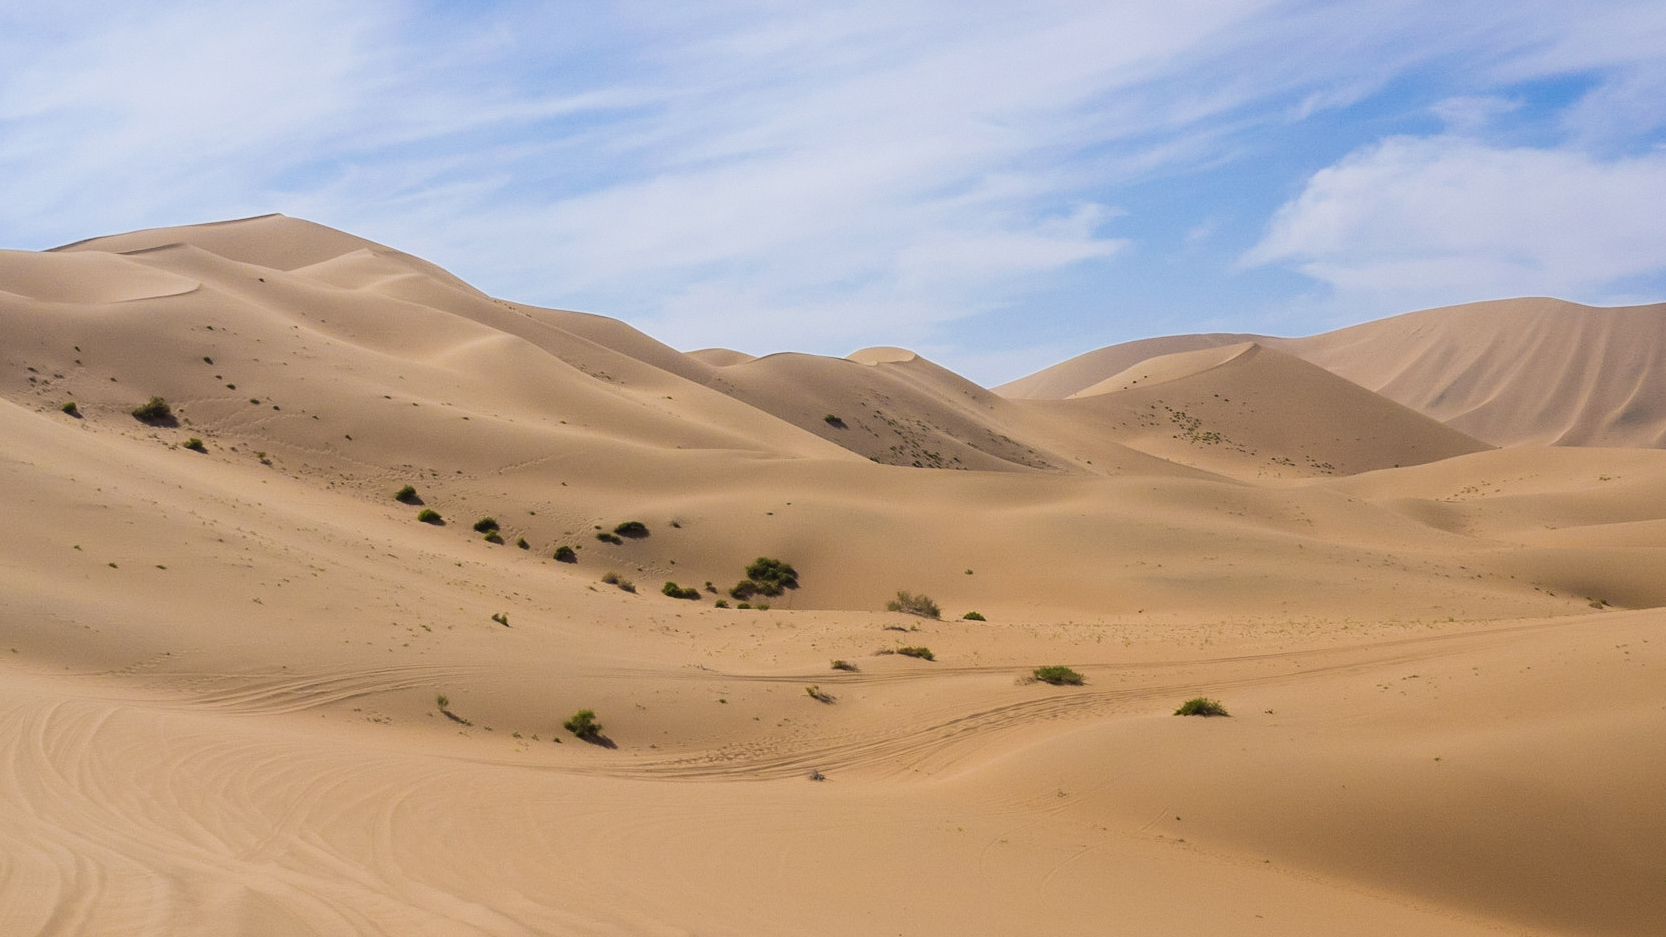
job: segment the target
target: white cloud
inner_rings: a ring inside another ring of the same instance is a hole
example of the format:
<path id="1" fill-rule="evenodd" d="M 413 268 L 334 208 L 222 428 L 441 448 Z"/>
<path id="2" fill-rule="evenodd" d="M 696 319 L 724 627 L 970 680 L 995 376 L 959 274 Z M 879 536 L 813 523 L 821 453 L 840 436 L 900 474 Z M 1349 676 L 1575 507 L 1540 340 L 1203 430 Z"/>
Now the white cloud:
<path id="1" fill-rule="evenodd" d="M 1548 295 L 1600 302 L 1627 279 L 1666 271 L 1666 217 L 1659 194 L 1666 191 L 1666 151 L 1658 150 L 1636 157 L 1602 160 L 1572 149 L 1495 148 L 1463 137 L 1441 136 L 1430 138 L 1392 138 L 1356 152 L 1311 177 L 1301 195 L 1277 211 L 1263 240 L 1243 258 L 1247 265 L 1284 263 L 1335 288 L 1342 296 L 1404 307 L 1515 295 Z"/>

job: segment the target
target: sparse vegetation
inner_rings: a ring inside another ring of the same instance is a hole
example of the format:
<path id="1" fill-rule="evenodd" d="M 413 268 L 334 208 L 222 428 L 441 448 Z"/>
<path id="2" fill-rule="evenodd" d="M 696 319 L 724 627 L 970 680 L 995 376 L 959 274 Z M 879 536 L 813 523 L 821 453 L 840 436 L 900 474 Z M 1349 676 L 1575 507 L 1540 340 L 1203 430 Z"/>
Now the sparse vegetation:
<path id="1" fill-rule="evenodd" d="M 632 593 L 636 591 L 633 583 L 629 580 L 622 577 L 615 572 L 609 571 L 602 576 L 602 583 L 613 585 L 625 592 Z"/>
<path id="2" fill-rule="evenodd" d="M 904 656 L 932 661 L 936 658 L 933 653 L 929 648 L 922 646 L 897 647 L 894 653 Z"/>
<path id="3" fill-rule="evenodd" d="M 607 532 L 600 532 L 595 535 L 598 541 L 619 545 L 623 542 L 618 536 Z"/>
<path id="4" fill-rule="evenodd" d="M 425 508 L 416 515 L 419 522 L 431 524 L 439 524 L 443 522 L 441 515 L 435 510 L 429 508 Z"/>
<path id="5" fill-rule="evenodd" d="M 497 530 L 492 530 L 485 533 L 483 538 L 486 542 L 499 545 L 504 543 L 502 536 Z"/>
<path id="6" fill-rule="evenodd" d="M 806 687 L 807 694 L 812 698 L 820 702 L 830 704 L 835 701 L 835 696 L 820 690 L 818 684 Z"/>
<path id="7" fill-rule="evenodd" d="M 1054 685 L 1081 685 L 1085 682 L 1083 676 L 1069 667 L 1060 665 L 1036 667 L 1033 673 L 1034 680 Z"/>
<path id="8" fill-rule="evenodd" d="M 445 695 L 441 694 L 436 697 L 437 707 L 442 714 L 452 721 L 465 726 L 472 726 L 472 722 L 469 720 L 456 714 L 449 709 L 449 700 Z"/>
<path id="9" fill-rule="evenodd" d="M 932 619 L 940 619 L 941 609 L 931 598 L 922 594 L 917 595 L 904 590 L 899 590 L 895 599 L 887 603 L 886 607 L 888 611 L 900 612 Z"/>
<path id="10" fill-rule="evenodd" d="M 752 608 L 751 604 L 745 601 L 737 602 L 736 609 L 749 610 Z"/>
<path id="11" fill-rule="evenodd" d="M 530 550 L 530 544 L 523 536 L 516 541 L 516 545 L 519 549 L 526 550 Z"/>
<path id="12" fill-rule="evenodd" d="M 495 532 L 500 529 L 499 523 L 493 518 L 488 516 L 480 519 L 474 523 L 473 528 L 476 532 L 484 534 Z"/>
<path id="13" fill-rule="evenodd" d="M 153 423 L 161 423 L 172 419 L 173 414 L 170 405 L 161 396 L 153 396 L 147 403 L 135 408 L 131 412 L 134 417 L 142 422 Z"/>
<path id="14" fill-rule="evenodd" d="M 785 590 L 798 588 L 798 574 L 791 565 L 780 560 L 766 557 L 759 557 L 745 568 L 747 578 L 742 580 L 729 590 L 730 597 L 738 599 L 749 599 L 756 595 L 772 597 L 781 595 Z"/>
<path id="15" fill-rule="evenodd" d="M 843 671 L 854 672 L 858 670 L 857 665 L 842 659 L 837 659 L 831 662 L 832 669 Z"/>
<path id="16" fill-rule="evenodd" d="M 1230 714 L 1219 701 L 1202 697 L 1196 697 L 1185 701 L 1173 714 L 1177 716 L 1230 716 Z"/>
<path id="17" fill-rule="evenodd" d="M 491 620 L 506 627 L 509 627 L 509 622 L 506 613 L 501 612 L 492 615 Z"/>
<path id="18" fill-rule="evenodd" d="M 714 603 L 714 607 L 727 609 L 729 606 L 727 601 L 722 599 L 717 599 Z"/>
<path id="19" fill-rule="evenodd" d="M 613 533 L 620 537 L 635 539 L 640 539 L 648 537 L 650 533 L 646 525 L 642 521 L 625 521 L 615 527 Z"/>
<path id="20" fill-rule="evenodd" d="M 823 417 L 825 423 L 836 429 L 844 429 L 848 428 L 846 423 L 838 416 L 830 413 Z"/>
<path id="21" fill-rule="evenodd" d="M 556 548 L 552 558 L 559 562 L 572 564 L 577 562 L 577 555 L 573 548 L 569 546 L 563 545 Z"/>
<path id="22" fill-rule="evenodd" d="M 679 599 L 699 599 L 702 595 L 699 589 L 690 587 L 686 588 L 678 586 L 676 582 L 666 581 L 662 588 L 662 593 L 670 598 Z"/>
<path id="23" fill-rule="evenodd" d="M 988 620 L 981 613 L 974 611 L 968 611 L 962 616 L 963 620 L 982 621 Z"/>
<path id="24" fill-rule="evenodd" d="M 182 444 L 184 448 L 201 453 L 207 453 L 205 445 L 201 439 L 193 437 Z"/>
<path id="25" fill-rule="evenodd" d="M 79 416 L 78 405 L 74 400 L 68 401 L 61 405 L 60 410 L 64 413 L 71 416 Z"/>
<path id="26" fill-rule="evenodd" d="M 414 486 L 406 483 L 394 496 L 395 500 L 408 504 L 420 504 L 422 502 Z"/>
<path id="27" fill-rule="evenodd" d="M 599 737 L 603 728 L 600 723 L 596 721 L 596 715 L 594 711 L 589 709 L 581 709 L 563 724 L 563 728 L 580 739 L 591 740 Z"/>

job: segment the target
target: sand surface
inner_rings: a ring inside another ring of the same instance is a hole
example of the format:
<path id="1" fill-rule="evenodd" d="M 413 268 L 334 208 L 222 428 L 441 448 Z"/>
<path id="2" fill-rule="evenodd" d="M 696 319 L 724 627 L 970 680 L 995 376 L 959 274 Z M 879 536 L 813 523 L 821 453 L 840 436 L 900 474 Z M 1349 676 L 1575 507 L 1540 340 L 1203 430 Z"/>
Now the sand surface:
<path id="1" fill-rule="evenodd" d="M 416 257 L 293 218 L 268 217 L 94 239 L 49 252 L 0 255 L 0 739 L 0 934 L 1278 934 L 1657 934 L 1666 914 L 1666 678 L 1666 453 L 1649 429 L 1659 369 L 1609 370 L 1609 355 L 1660 323 L 1661 307 L 1602 312 L 1536 300 L 1420 313 L 1305 340 L 1186 336 L 1080 360 L 998 395 L 904 349 L 865 349 L 846 358 L 677 351 L 613 319 L 496 300 Z M 760 555 L 790 561 L 800 584 L 757 610 L 715 606 Z M 1542 400 L 1510 366 L 1543 368 L 1553 347 L 1566 367 Z M 900 588 L 934 598 L 941 620 L 883 610 Z M 595 710 L 606 744 L 587 744 L 561 726 L 579 708 Z M 1176 705 L 1196 695 L 1220 699 L 1230 718 L 1176 718 Z M 1083 686 L 1038 684 L 1030 671 L 1057 663 L 1081 672 Z M 172 404 L 170 420 L 141 422 L 129 412 L 155 394 Z M 597 540 L 626 520 L 645 524 L 647 537 Z M 1519 313 L 1533 348 L 1500 345 Z M 489 515 L 504 541 L 490 544 L 472 526 Z M 698 590 L 693 601 L 661 594 L 666 581 Z"/>

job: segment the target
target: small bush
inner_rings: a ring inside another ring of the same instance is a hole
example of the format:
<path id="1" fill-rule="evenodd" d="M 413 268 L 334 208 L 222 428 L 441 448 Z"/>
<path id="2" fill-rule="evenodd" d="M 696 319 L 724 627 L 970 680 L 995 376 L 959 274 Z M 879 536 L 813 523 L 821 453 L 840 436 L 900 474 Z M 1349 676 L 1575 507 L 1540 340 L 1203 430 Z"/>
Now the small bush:
<path id="1" fill-rule="evenodd" d="M 151 422 L 160 423 L 172 419 L 172 411 L 170 406 L 161 396 L 153 396 L 147 403 L 135 408 L 131 413 L 137 419 L 143 422 Z"/>
<path id="2" fill-rule="evenodd" d="M 502 612 L 491 615 L 491 620 L 508 628 L 509 624 L 506 613 L 500 613 Z"/>
<path id="3" fill-rule="evenodd" d="M 406 483 L 394 496 L 395 500 L 408 504 L 418 504 L 422 503 L 414 486 Z"/>
<path id="4" fill-rule="evenodd" d="M 1058 665 L 1037 667 L 1033 672 L 1034 680 L 1054 685 L 1081 685 L 1085 682 L 1083 676 L 1069 667 Z"/>
<path id="5" fill-rule="evenodd" d="M 820 690 L 819 685 L 806 686 L 806 693 L 812 698 L 820 702 L 830 704 L 835 701 L 835 696 Z"/>
<path id="6" fill-rule="evenodd" d="M 62 412 L 71 416 L 79 416 L 78 406 L 75 401 L 67 401 L 59 407 Z"/>
<path id="7" fill-rule="evenodd" d="M 842 659 L 833 660 L 831 664 L 832 669 L 843 671 L 854 672 L 858 670 L 857 665 Z"/>
<path id="8" fill-rule="evenodd" d="M 963 620 L 982 621 L 988 620 L 981 614 L 975 611 L 968 611 L 962 616 Z"/>
<path id="9" fill-rule="evenodd" d="M 931 661 L 935 660 L 934 654 L 929 648 L 921 646 L 914 647 L 900 647 L 896 649 L 895 653 L 905 656 L 915 658 Z"/>
<path id="10" fill-rule="evenodd" d="M 836 429 L 843 429 L 848 428 L 846 424 L 839 416 L 832 414 L 826 414 L 823 418 L 826 423 Z"/>
<path id="11" fill-rule="evenodd" d="M 701 591 L 696 588 L 684 588 L 671 581 L 666 581 L 662 588 L 662 594 L 675 599 L 697 599 L 701 597 Z"/>
<path id="12" fill-rule="evenodd" d="M 639 521 L 627 521 L 615 526 L 613 533 L 621 537 L 639 539 L 648 537 L 650 533 L 646 525 Z"/>
<path id="13" fill-rule="evenodd" d="M 605 532 L 600 532 L 595 535 L 597 540 L 617 545 L 622 544 L 622 540 L 618 536 Z"/>
<path id="14" fill-rule="evenodd" d="M 577 554 L 572 547 L 563 545 L 556 548 L 554 552 L 553 557 L 556 561 L 566 563 L 577 563 Z"/>
<path id="15" fill-rule="evenodd" d="M 789 564 L 780 560 L 766 557 L 758 557 L 753 563 L 748 565 L 745 571 L 748 580 L 756 584 L 758 593 L 770 596 L 780 595 L 784 589 L 798 589 L 798 575 L 795 569 Z"/>
<path id="16" fill-rule="evenodd" d="M 474 523 L 473 528 L 476 532 L 483 533 L 489 533 L 497 531 L 501 528 L 499 524 L 493 517 L 483 517 Z"/>
<path id="17" fill-rule="evenodd" d="M 620 581 L 620 576 L 615 572 L 610 571 L 601 576 L 601 580 L 604 584 L 617 585 Z"/>
<path id="18" fill-rule="evenodd" d="M 770 605 L 766 603 L 754 603 L 753 607 L 755 610 L 766 611 L 770 609 Z"/>
<path id="19" fill-rule="evenodd" d="M 886 607 L 888 611 L 900 612 L 933 619 L 939 619 L 941 614 L 940 607 L 931 599 L 923 594 L 916 595 L 904 590 L 899 590 L 895 599 L 887 603 Z"/>
<path id="20" fill-rule="evenodd" d="M 483 539 L 487 542 L 499 545 L 505 543 L 499 532 L 495 530 L 486 532 Z"/>
<path id="21" fill-rule="evenodd" d="M 433 524 L 441 524 L 443 519 L 440 514 L 432 509 L 426 508 L 418 513 L 417 518 L 418 522 Z"/>
<path id="22" fill-rule="evenodd" d="M 752 607 L 750 603 L 742 601 L 737 603 L 736 608 L 739 609 L 750 610 Z"/>
<path id="23" fill-rule="evenodd" d="M 714 607 L 727 609 L 729 607 L 728 602 L 722 599 L 719 599 L 714 601 Z"/>
<path id="24" fill-rule="evenodd" d="M 599 737 L 602 730 L 601 724 L 596 721 L 596 715 L 592 709 L 581 709 L 563 724 L 563 728 L 579 738 L 588 740 Z"/>
<path id="25" fill-rule="evenodd" d="M 602 576 L 602 583 L 613 585 L 624 591 L 634 593 L 635 589 L 634 584 L 629 580 L 622 577 L 615 572 L 609 571 Z"/>
<path id="26" fill-rule="evenodd" d="M 749 599 L 758 593 L 757 584 L 749 580 L 742 580 L 729 590 L 730 597 L 739 600 Z"/>
<path id="27" fill-rule="evenodd" d="M 202 440 L 198 438 L 192 437 L 182 444 L 184 448 L 201 453 L 206 453 L 206 448 Z"/>
<path id="28" fill-rule="evenodd" d="M 1198 697 L 1187 700 L 1173 713 L 1177 716 L 1230 716 L 1230 714 L 1219 701 L 1202 697 Z"/>
<path id="29" fill-rule="evenodd" d="M 523 550 L 530 550 L 530 545 L 526 539 L 523 537 L 517 540 L 516 545 L 519 548 Z"/>

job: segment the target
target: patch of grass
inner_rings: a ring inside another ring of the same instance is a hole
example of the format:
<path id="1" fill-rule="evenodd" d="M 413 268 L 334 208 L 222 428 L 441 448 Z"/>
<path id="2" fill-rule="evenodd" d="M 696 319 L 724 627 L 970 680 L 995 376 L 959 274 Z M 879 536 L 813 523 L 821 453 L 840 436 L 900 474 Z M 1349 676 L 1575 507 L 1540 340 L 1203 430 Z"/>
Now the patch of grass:
<path id="1" fill-rule="evenodd" d="M 770 605 L 766 603 L 753 603 L 753 609 L 761 611 L 766 611 L 770 609 Z"/>
<path id="2" fill-rule="evenodd" d="M 923 594 L 917 595 L 904 590 L 899 590 L 895 599 L 887 603 L 886 607 L 888 611 L 900 612 L 932 619 L 940 619 L 941 609 L 933 600 Z"/>
<path id="3" fill-rule="evenodd" d="M 64 413 L 73 417 L 79 417 L 80 413 L 76 402 L 72 400 L 66 402 L 60 406 L 60 410 Z"/>
<path id="4" fill-rule="evenodd" d="M 1034 668 L 1033 675 L 1035 680 L 1053 685 L 1073 685 L 1078 686 L 1084 684 L 1084 677 L 1069 667 L 1060 665 L 1052 665 Z"/>
<path id="5" fill-rule="evenodd" d="M 395 500 L 408 504 L 414 505 L 423 503 L 416 490 L 412 485 L 406 483 L 394 496 Z"/>
<path id="6" fill-rule="evenodd" d="M 809 696 L 819 702 L 830 704 L 835 701 L 835 696 L 820 690 L 819 685 L 806 686 L 806 691 Z"/>
<path id="7" fill-rule="evenodd" d="M 842 659 L 837 659 L 831 662 L 832 669 L 841 671 L 856 672 L 858 669 L 857 665 Z"/>
<path id="8" fill-rule="evenodd" d="M 1230 716 L 1230 714 L 1219 701 L 1202 697 L 1197 697 L 1185 701 L 1173 714 L 1177 716 L 1203 716 L 1207 717 L 1216 716 Z"/>
<path id="9" fill-rule="evenodd" d="M 476 532 L 483 533 L 489 533 L 498 531 L 500 527 L 499 523 L 493 518 L 488 516 L 480 519 L 474 523 L 473 528 Z"/>
<path id="10" fill-rule="evenodd" d="M 931 661 L 935 661 L 935 656 L 929 648 L 921 646 L 913 646 L 911 647 L 899 647 L 894 651 L 899 655 Z"/>
<path id="11" fill-rule="evenodd" d="M 595 712 L 590 709 L 581 709 L 563 723 L 563 728 L 579 738 L 587 740 L 599 737 L 602 731 L 602 725 L 597 721 Z"/>
<path id="12" fill-rule="evenodd" d="M 425 508 L 416 515 L 419 522 L 437 525 L 443 523 L 443 519 L 440 514 L 432 509 Z"/>
<path id="13" fill-rule="evenodd" d="M 573 548 L 569 546 L 563 545 L 556 548 L 554 552 L 553 557 L 556 561 L 571 564 L 577 562 L 577 555 Z"/>
<path id="14" fill-rule="evenodd" d="M 201 453 L 207 453 L 206 447 L 202 440 L 196 437 L 192 437 L 182 444 L 184 448 Z"/>
<path id="15" fill-rule="evenodd" d="M 491 615 L 491 620 L 506 627 L 510 627 L 506 613 L 500 613 L 502 612 Z"/>
<path id="16" fill-rule="evenodd" d="M 629 580 L 622 577 L 615 572 L 609 571 L 603 575 L 602 582 L 606 584 L 613 585 L 625 592 L 633 593 L 636 591 L 633 583 Z"/>
<path id="17" fill-rule="evenodd" d="M 982 621 L 988 620 L 981 613 L 974 611 L 968 611 L 962 616 L 963 620 Z"/>
<path id="18" fill-rule="evenodd" d="M 700 590 L 696 588 L 686 588 L 678 586 L 675 582 L 667 581 L 662 588 L 662 594 L 675 599 L 698 599 L 702 596 Z"/>
<path id="19" fill-rule="evenodd" d="M 133 409 L 131 413 L 134 417 L 142 422 L 151 423 L 164 423 L 174 419 L 170 405 L 161 396 L 154 396 L 146 403 Z"/>
<path id="20" fill-rule="evenodd" d="M 619 545 L 623 542 L 619 537 L 613 534 L 605 532 L 600 532 L 595 535 L 598 541 Z"/>
<path id="21" fill-rule="evenodd" d="M 614 528 L 613 533 L 620 537 L 635 539 L 641 539 L 650 536 L 650 531 L 643 522 L 633 520 L 621 523 Z"/>

